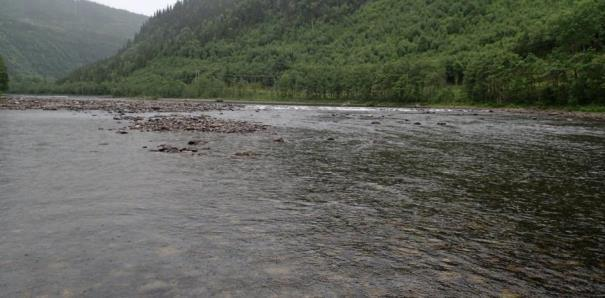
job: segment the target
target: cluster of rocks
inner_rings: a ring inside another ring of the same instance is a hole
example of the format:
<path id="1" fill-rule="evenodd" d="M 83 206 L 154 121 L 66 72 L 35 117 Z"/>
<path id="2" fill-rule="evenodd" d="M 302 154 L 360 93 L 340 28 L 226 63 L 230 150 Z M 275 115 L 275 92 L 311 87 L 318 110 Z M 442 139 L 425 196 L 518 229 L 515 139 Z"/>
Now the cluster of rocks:
<path id="1" fill-rule="evenodd" d="M 149 118 L 137 117 L 128 118 L 133 121 L 128 129 L 141 131 L 154 132 L 187 131 L 205 132 L 218 133 L 252 133 L 262 130 L 266 130 L 268 126 L 248 122 L 227 120 L 219 119 L 204 115 L 195 116 L 189 115 L 172 115 L 168 116 L 154 116 Z"/>
<path id="2" fill-rule="evenodd" d="M 145 117 L 138 115 L 127 115 L 131 114 L 154 113 L 190 113 L 214 111 L 234 110 L 241 107 L 233 104 L 188 101 L 129 100 L 105 99 L 82 99 L 47 97 L 12 96 L 0 101 L 0 109 L 19 110 L 29 110 L 33 109 L 48 110 L 89 111 L 104 111 L 114 114 L 113 119 L 119 121 L 130 121 L 131 125 L 115 131 L 119 134 L 127 134 L 129 129 L 133 130 L 154 132 L 171 131 L 190 131 L 220 133 L 250 133 L 267 129 L 267 126 L 241 121 L 234 121 L 217 119 L 209 116 L 198 116 L 178 115 Z"/>
<path id="3" fill-rule="evenodd" d="M 166 144 L 162 144 L 157 147 L 157 149 L 149 150 L 153 152 L 172 153 L 197 153 L 198 149 L 195 148 L 185 147 L 180 148 L 178 147 Z"/>
<path id="4" fill-rule="evenodd" d="M 242 152 L 238 152 L 233 155 L 234 158 L 246 158 L 253 159 L 257 157 L 258 155 L 257 153 L 250 151 L 246 151 Z"/>
<path id="5" fill-rule="evenodd" d="M 172 154 L 182 154 L 202 156 L 207 153 L 197 153 L 201 151 L 207 151 L 211 149 L 206 147 L 207 148 L 193 147 L 202 144 L 206 144 L 206 142 L 200 141 L 192 141 L 188 143 L 189 147 L 183 147 L 167 144 L 163 144 L 158 146 L 154 149 L 148 150 L 151 152 L 165 153 Z M 232 158 L 239 159 L 254 159 L 259 156 L 256 152 L 248 151 L 244 151 L 242 152 L 237 152 L 232 155 Z M 148 149 L 148 147 L 144 145 L 143 149 Z"/>
<path id="6" fill-rule="evenodd" d="M 10 97 L 0 101 L 0 109 L 17 110 L 33 110 L 31 109 L 43 110 L 91 111 L 98 110 L 123 115 L 129 113 L 169 112 L 196 112 L 211 111 L 234 110 L 240 106 L 230 104 L 189 101 L 169 101 L 147 100 L 129 100 L 105 99 L 83 99 L 61 98 L 21 97 Z"/>

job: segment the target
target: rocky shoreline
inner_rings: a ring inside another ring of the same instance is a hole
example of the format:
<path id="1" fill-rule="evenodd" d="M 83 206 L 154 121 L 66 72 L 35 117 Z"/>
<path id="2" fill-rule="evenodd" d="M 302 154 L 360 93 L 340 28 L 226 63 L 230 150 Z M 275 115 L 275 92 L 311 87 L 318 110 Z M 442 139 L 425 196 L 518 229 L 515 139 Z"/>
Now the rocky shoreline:
<path id="1" fill-rule="evenodd" d="M 176 101 L 92 99 L 51 98 L 30 97 L 10 97 L 0 99 L 0 110 L 38 110 L 53 111 L 57 110 L 81 112 L 102 111 L 113 115 L 113 120 L 120 122 L 128 121 L 129 125 L 120 129 L 107 129 L 123 135 L 128 134 L 132 131 L 145 132 L 192 132 L 230 134 L 247 134 L 267 130 L 269 126 L 250 122 L 220 119 L 206 115 L 196 114 L 201 112 L 220 111 L 233 111 L 243 107 L 240 105 L 217 103 Z M 206 151 L 211 148 L 199 148 L 195 146 L 206 144 L 202 141 L 190 141 L 187 147 L 179 147 L 169 144 L 162 144 L 148 151 L 164 153 L 184 153 L 195 154 L 199 151 Z M 148 116 L 144 114 L 154 113 Z"/>
<path id="2" fill-rule="evenodd" d="M 187 115 L 187 113 L 194 113 L 214 111 L 233 111 L 243 107 L 239 105 L 216 103 L 173 101 L 93 99 L 46 98 L 32 97 L 9 97 L 0 101 L 0 109 L 13 110 L 42 110 L 51 111 L 60 110 L 81 112 L 86 111 L 103 111 L 114 115 L 113 119 L 117 121 L 129 121 L 130 125 L 116 132 L 122 134 L 127 134 L 129 130 L 152 132 L 190 131 L 214 133 L 252 133 L 262 130 L 266 130 L 268 126 L 244 121 L 224 120 L 205 115 Z M 156 113 L 153 115 L 141 115 L 139 114 Z M 169 115 L 162 115 L 162 113 L 176 113 Z"/>
<path id="3" fill-rule="evenodd" d="M 234 110 L 242 107 L 241 105 L 188 101 L 171 101 L 149 100 L 117 99 L 84 99 L 53 97 L 39 97 L 17 96 L 13 97 L 9 96 L 0 101 L 0 109 L 11 110 L 47 110 L 88 111 L 102 111 L 124 115 L 130 113 L 149 113 L 153 112 L 164 113 L 179 113 L 196 112 L 213 111 Z"/>

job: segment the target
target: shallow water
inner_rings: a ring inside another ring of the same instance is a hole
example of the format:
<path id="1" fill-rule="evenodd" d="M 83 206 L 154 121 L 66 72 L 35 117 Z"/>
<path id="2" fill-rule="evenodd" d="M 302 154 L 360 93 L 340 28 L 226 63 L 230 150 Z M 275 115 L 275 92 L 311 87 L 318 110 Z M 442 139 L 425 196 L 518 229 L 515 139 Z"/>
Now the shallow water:
<path id="1" fill-rule="evenodd" d="M 189 133 L 151 133 L 133 132 L 122 136 L 106 129 L 124 127 L 105 112 L 78 113 L 62 111 L 0 111 L 0 296 L 85 296 L 89 297 L 174 296 L 453 296 L 517 294 L 531 296 L 592 296 L 605 294 L 605 127 L 603 123 L 508 114 L 436 110 L 431 114 L 413 110 L 248 106 L 245 110 L 209 113 L 219 117 L 255 121 L 274 126 L 270 131 L 247 135 L 224 135 Z M 142 148 L 168 143 L 182 146 L 194 138 L 209 141 L 201 156 L 154 153 Z M 246 151 L 257 153 L 251 158 L 233 156 Z M 272 141 L 282 136 L 286 143 Z"/>

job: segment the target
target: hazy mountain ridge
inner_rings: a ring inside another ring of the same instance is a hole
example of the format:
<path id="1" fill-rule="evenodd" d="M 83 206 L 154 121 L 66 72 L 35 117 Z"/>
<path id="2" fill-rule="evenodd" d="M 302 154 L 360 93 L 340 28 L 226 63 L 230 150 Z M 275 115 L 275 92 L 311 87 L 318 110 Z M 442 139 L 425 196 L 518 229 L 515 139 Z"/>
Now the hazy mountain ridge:
<path id="1" fill-rule="evenodd" d="M 0 53 L 5 59 L 10 73 L 14 80 L 21 80 L 25 78 L 60 78 L 77 68 L 114 54 L 131 39 L 148 17 L 121 10 L 115 9 L 87 1 L 61 0 L 48 1 L 38 0 L 0 0 L 0 47 Z"/>

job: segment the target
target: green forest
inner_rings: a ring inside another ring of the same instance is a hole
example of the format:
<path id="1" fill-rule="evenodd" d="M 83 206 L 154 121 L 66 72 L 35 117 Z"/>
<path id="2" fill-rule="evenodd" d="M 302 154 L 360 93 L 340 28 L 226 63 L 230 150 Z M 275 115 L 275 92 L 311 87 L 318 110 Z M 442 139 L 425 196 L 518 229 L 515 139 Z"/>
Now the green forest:
<path id="1" fill-rule="evenodd" d="M 7 70 L 4 61 L 4 60 L 1 55 L 0 58 L 0 95 L 8 90 L 9 78 Z"/>
<path id="2" fill-rule="evenodd" d="M 28 84 L 25 91 L 42 93 L 109 94 L 115 96 L 270 99 L 287 99 L 436 104 L 471 103 L 501 105 L 539 105 L 556 106 L 605 105 L 605 1 L 599 0 L 346 0 L 186 0 L 156 14 L 117 55 L 77 70 L 54 84 Z"/>
<path id="3" fill-rule="evenodd" d="M 62 0 L 0 0 L 0 53 L 4 58 L 10 74 L 13 88 L 23 88 L 33 82 L 41 82 L 62 78 L 78 68 L 115 54 L 127 41 L 133 37 L 148 17 L 111 8 L 88 1 Z"/>

